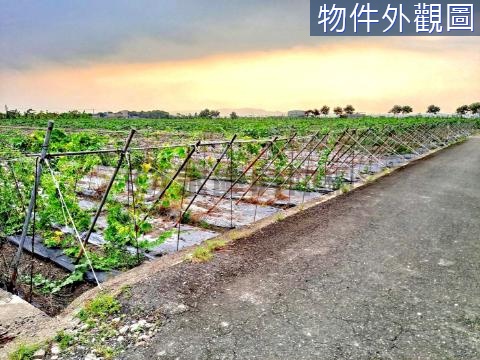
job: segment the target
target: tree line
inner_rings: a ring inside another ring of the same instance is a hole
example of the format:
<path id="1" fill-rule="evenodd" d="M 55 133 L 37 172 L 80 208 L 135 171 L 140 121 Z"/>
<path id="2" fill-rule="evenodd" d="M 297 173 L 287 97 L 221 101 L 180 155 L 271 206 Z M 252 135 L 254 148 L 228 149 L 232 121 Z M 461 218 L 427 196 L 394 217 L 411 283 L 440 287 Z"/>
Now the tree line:
<path id="1" fill-rule="evenodd" d="M 312 109 L 308 110 L 305 112 L 305 116 L 310 117 L 316 117 L 322 115 L 326 116 L 329 115 L 330 111 L 330 107 L 326 105 L 324 105 L 319 109 Z M 338 106 L 333 109 L 333 113 L 338 116 L 350 115 L 354 114 L 355 110 L 355 108 L 351 105 L 347 105 L 343 108 L 339 106 Z"/>
<path id="2" fill-rule="evenodd" d="M 480 102 L 476 102 L 469 105 L 462 105 L 456 109 L 456 113 L 462 115 L 464 115 L 468 113 L 475 114 L 480 114 Z"/>
<path id="3" fill-rule="evenodd" d="M 460 115 L 473 114 L 480 114 L 480 102 L 475 102 L 470 105 L 462 105 L 456 109 L 456 113 Z M 311 109 L 306 111 L 305 114 L 306 117 L 317 117 L 322 115 L 326 116 L 330 114 L 330 106 L 324 105 L 319 109 Z M 409 105 L 395 105 L 387 112 L 395 115 L 404 114 L 409 114 L 413 112 L 413 107 Z M 355 109 L 352 105 L 348 105 L 343 108 L 338 106 L 333 109 L 333 113 L 339 117 L 343 117 L 347 115 L 351 115 L 355 113 Z M 438 114 L 441 109 L 439 106 L 432 104 L 427 107 L 426 113 L 431 114 Z"/>
<path id="4" fill-rule="evenodd" d="M 460 115 L 465 115 L 469 113 L 474 114 L 480 114 L 480 102 L 475 102 L 470 105 L 462 105 L 456 109 L 456 113 Z M 413 112 L 413 108 L 408 105 L 400 106 L 402 105 L 394 105 L 388 113 L 397 114 L 407 114 Z M 435 114 L 439 113 L 441 109 L 439 106 L 432 104 L 427 107 L 426 113 L 431 114 Z"/>
<path id="5" fill-rule="evenodd" d="M 63 118 L 76 119 L 91 118 L 93 114 L 85 111 L 81 112 L 76 110 L 65 112 L 36 111 L 32 109 L 28 109 L 22 113 L 16 109 L 12 110 L 6 109 L 5 113 L 0 112 L 0 119 L 14 119 L 19 118 L 40 119 L 59 119 Z M 187 115 L 178 113 L 174 115 L 162 110 L 140 111 L 128 111 L 128 116 L 132 118 L 158 119 L 179 118 L 189 118 L 187 119 L 201 118 L 212 119 L 220 117 L 220 112 L 217 110 L 211 110 L 207 108 L 199 112 Z M 461 105 L 456 110 L 456 114 L 463 116 L 469 114 L 475 115 L 480 113 L 480 102 L 475 102 L 469 105 Z M 326 116 L 330 114 L 331 107 L 324 105 L 319 109 L 316 108 L 305 111 L 305 117 L 311 117 Z M 336 116 L 343 117 L 347 117 L 354 114 L 356 110 L 351 104 L 344 107 L 337 106 L 333 108 L 333 112 Z M 396 115 L 413 113 L 413 108 L 409 105 L 395 105 L 387 112 Z M 432 104 L 427 107 L 426 113 L 431 114 L 437 114 L 442 110 L 439 106 Z M 108 117 L 112 112 L 102 112 L 95 115 L 104 118 Z M 228 116 L 232 119 L 240 118 L 235 111 Z"/>
<path id="6" fill-rule="evenodd" d="M 8 110 L 4 113 L 0 112 L 0 119 L 14 119 L 19 118 L 40 119 L 38 120 L 47 119 L 71 118 L 78 119 L 87 118 L 91 118 L 92 114 L 84 111 L 82 112 L 76 110 L 65 112 L 57 112 L 43 111 L 37 112 L 32 109 L 28 109 L 22 113 L 19 110 L 16 109 L 12 110 Z"/>

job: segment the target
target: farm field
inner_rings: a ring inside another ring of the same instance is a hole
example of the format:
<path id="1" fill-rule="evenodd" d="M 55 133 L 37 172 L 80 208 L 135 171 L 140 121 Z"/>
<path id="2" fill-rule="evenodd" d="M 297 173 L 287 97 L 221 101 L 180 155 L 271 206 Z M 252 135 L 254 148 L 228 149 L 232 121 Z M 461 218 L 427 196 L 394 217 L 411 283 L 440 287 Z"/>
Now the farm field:
<path id="1" fill-rule="evenodd" d="M 106 134 L 110 132 L 127 133 L 132 128 L 136 129 L 143 136 L 163 136 L 180 140 L 190 139 L 224 138 L 236 134 L 241 138 L 265 138 L 277 135 L 283 135 L 295 132 L 299 134 L 308 134 L 317 131 L 351 128 L 357 128 L 370 127 L 423 124 L 445 123 L 461 121 L 465 119 L 459 116 L 443 117 L 407 116 L 378 117 L 367 116 L 359 118 L 350 118 L 344 119 L 327 117 L 311 118 L 280 118 L 276 117 L 264 118 L 239 118 L 234 120 L 221 118 L 215 119 L 189 118 L 157 119 L 101 119 L 88 117 L 74 118 L 55 118 L 56 129 L 63 129 L 67 132 L 89 130 L 104 130 Z M 49 119 L 37 119 L 25 117 L 11 119 L 0 119 L 0 133 L 11 128 L 24 131 L 29 131 L 46 128 Z M 473 120 L 479 123 L 480 119 Z"/>
<path id="2" fill-rule="evenodd" d="M 230 229 L 245 226 L 268 216 L 281 216 L 282 210 L 323 196 L 337 190 L 348 191 L 354 184 L 368 181 L 371 176 L 389 168 L 404 164 L 429 152 L 460 141 L 478 130 L 478 120 L 458 118 L 409 118 L 322 119 L 146 120 L 57 119 L 50 134 L 47 156 L 40 155 L 46 134 L 43 122 L 28 123 L 27 119 L 2 121 L 0 133 L 0 244 L 4 258 L 0 268 L 1 283 L 11 285 L 13 267 L 17 291 L 52 314 L 59 312 L 57 297 L 64 298 L 76 294 L 86 282 L 94 285 L 151 259 L 206 241 L 208 245 L 193 253 L 192 260 L 197 261 L 210 257 L 219 244 L 212 239 Z M 22 251 L 36 256 L 23 256 L 17 264 L 11 261 L 20 243 Z M 29 204 L 34 211 L 25 229 L 24 221 Z M 50 271 L 45 263 L 63 271 Z M 136 133 L 128 128 L 139 128 Z"/>
<path id="3" fill-rule="evenodd" d="M 340 8 L 316 1 L 3 1 L 0 13 L 0 244 L 0 360 L 281 359 L 394 359 L 399 358 L 478 359 L 480 319 L 480 294 L 473 285 L 480 282 L 480 254 L 478 250 L 480 187 L 480 71 L 480 28 L 473 29 L 477 13 L 469 2 L 445 6 L 410 4 L 411 8 L 378 3 Z"/>

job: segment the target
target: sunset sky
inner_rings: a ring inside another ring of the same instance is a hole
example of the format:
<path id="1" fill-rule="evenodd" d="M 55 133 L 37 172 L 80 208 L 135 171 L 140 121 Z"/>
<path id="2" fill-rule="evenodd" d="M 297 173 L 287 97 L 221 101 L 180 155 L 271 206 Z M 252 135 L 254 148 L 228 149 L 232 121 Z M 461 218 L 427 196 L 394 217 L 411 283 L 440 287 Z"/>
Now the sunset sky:
<path id="1" fill-rule="evenodd" d="M 382 37 L 334 38 L 309 36 L 309 0 L 303 0 L 154 0 L 12 1 L 0 0 L 0 105 L 6 104 L 11 108 L 62 111 L 72 109 L 103 111 L 163 109 L 172 112 L 194 112 L 206 108 L 258 108 L 275 111 L 352 104 L 361 112 L 385 113 L 394 104 L 411 104 L 419 113 L 432 103 L 438 104 L 446 112 L 453 111 L 459 105 L 480 100 L 480 37 Z"/>

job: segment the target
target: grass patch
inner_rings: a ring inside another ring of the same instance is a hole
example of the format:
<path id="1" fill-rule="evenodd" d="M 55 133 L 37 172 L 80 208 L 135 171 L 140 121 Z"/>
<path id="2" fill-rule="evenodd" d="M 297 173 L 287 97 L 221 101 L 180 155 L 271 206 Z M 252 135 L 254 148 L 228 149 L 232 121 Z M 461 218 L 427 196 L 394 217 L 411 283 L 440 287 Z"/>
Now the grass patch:
<path id="1" fill-rule="evenodd" d="M 213 253 L 207 248 L 202 246 L 198 246 L 193 252 L 191 258 L 193 262 L 206 262 L 212 259 L 213 257 Z"/>
<path id="2" fill-rule="evenodd" d="M 92 327 L 97 321 L 106 319 L 106 318 L 119 312 L 120 308 L 120 304 L 112 295 L 108 294 L 100 294 L 94 299 L 87 302 L 84 308 L 80 310 L 77 315 L 79 319 L 87 324 Z"/>
<path id="3" fill-rule="evenodd" d="M 279 212 L 276 216 L 276 220 L 278 221 L 282 221 L 286 219 L 284 218 L 286 218 L 284 213 L 283 212 Z"/>
<path id="4" fill-rule="evenodd" d="M 62 330 L 63 331 L 59 331 L 54 338 L 55 342 L 57 342 L 61 349 L 63 350 L 67 348 L 72 345 L 74 341 L 74 337 L 70 334 L 69 334 Z"/>
<path id="5" fill-rule="evenodd" d="M 95 352 L 104 359 L 109 360 L 114 359 L 116 355 L 118 355 L 119 352 L 114 349 L 113 348 L 108 346 L 106 347 L 100 347 L 100 346 L 95 348 Z"/>
<path id="6" fill-rule="evenodd" d="M 223 240 L 209 240 L 205 242 L 205 245 L 197 247 L 190 256 L 190 260 L 193 262 L 205 262 L 209 261 L 214 257 L 213 253 L 218 250 L 226 246 L 227 241 Z"/>
<path id="7" fill-rule="evenodd" d="M 132 293 L 132 286 L 130 285 L 123 285 L 120 289 L 120 290 L 119 294 L 125 298 L 125 299 L 129 299 L 131 298 L 133 294 Z"/>
<path id="8" fill-rule="evenodd" d="M 230 241 L 234 241 L 243 238 L 244 236 L 241 231 L 236 230 L 232 230 L 224 234 L 224 237 L 228 239 Z"/>
<path id="9" fill-rule="evenodd" d="M 212 252 L 220 249 L 226 246 L 226 241 L 222 240 L 209 240 L 207 241 L 206 242 L 206 246 L 208 250 Z"/>
<path id="10" fill-rule="evenodd" d="M 211 227 L 206 221 L 202 220 L 200 220 L 198 224 L 199 227 L 206 229 L 210 229 Z"/>
<path id="11" fill-rule="evenodd" d="M 28 345 L 24 344 L 20 344 L 17 349 L 13 352 L 9 354 L 8 359 L 11 360 L 29 360 L 33 359 L 33 356 L 36 351 L 41 348 L 41 344 L 32 344 Z"/>

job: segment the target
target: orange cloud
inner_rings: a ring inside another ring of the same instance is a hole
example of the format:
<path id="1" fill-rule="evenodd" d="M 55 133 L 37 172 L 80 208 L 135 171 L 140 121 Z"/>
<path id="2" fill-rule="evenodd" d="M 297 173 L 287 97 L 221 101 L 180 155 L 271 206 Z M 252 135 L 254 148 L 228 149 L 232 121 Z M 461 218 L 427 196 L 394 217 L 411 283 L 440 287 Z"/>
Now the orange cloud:
<path id="1" fill-rule="evenodd" d="M 256 107 L 265 109 L 286 111 L 290 109 L 318 107 L 324 104 L 335 105 L 354 104 L 358 110 L 369 112 L 386 112 L 394 103 L 411 104 L 417 111 L 423 111 L 430 102 L 440 105 L 444 111 L 452 111 L 458 104 L 473 102 L 480 92 L 480 75 L 478 71 L 480 56 L 474 45 L 470 50 L 463 49 L 460 56 L 454 47 L 446 45 L 444 51 L 432 50 L 419 50 L 413 47 L 393 47 L 383 40 L 374 46 L 370 43 L 343 44 L 314 47 L 302 47 L 285 50 L 224 55 L 185 61 L 136 64 L 99 64 L 94 66 L 73 68 L 69 67 L 1 73 L 0 96 L 5 103 L 21 108 L 64 109 L 72 108 L 105 110 L 136 109 L 164 109 L 172 111 L 197 111 L 205 107 L 217 108 L 228 107 Z M 403 38 L 394 40 L 397 45 L 402 45 Z M 423 42 L 416 40 L 420 47 Z"/>

